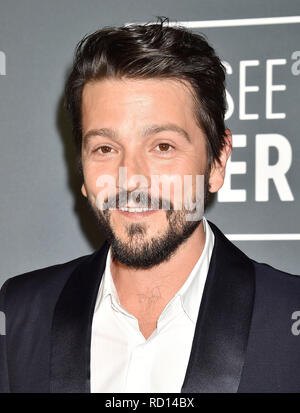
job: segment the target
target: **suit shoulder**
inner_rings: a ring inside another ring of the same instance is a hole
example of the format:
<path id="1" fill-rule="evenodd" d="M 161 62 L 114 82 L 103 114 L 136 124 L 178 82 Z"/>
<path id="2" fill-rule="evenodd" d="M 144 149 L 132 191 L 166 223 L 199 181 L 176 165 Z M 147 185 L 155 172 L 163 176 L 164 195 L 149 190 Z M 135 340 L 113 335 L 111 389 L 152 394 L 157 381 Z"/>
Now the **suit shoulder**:
<path id="1" fill-rule="evenodd" d="M 10 278 L 4 283 L 3 290 L 5 287 L 6 302 L 12 301 L 13 302 L 20 302 L 20 300 L 26 300 L 30 301 L 32 297 L 44 292 L 50 295 L 52 291 L 60 290 L 63 286 L 72 272 L 93 254 L 82 256 L 64 263 L 54 265 L 20 274 Z"/>
<path id="2" fill-rule="evenodd" d="M 271 266 L 265 263 L 260 263 L 253 261 L 255 267 L 256 277 L 256 281 L 257 287 L 262 290 L 265 297 L 270 294 L 274 297 L 294 297 L 300 304 L 300 276 L 282 271 Z"/>
<path id="3" fill-rule="evenodd" d="M 300 283 L 300 275 L 294 274 L 289 273 L 278 269 L 266 263 L 257 262 L 254 260 L 252 260 L 254 264 L 257 271 L 269 277 L 274 277 L 278 279 L 279 280 L 289 281 L 291 282 Z"/>

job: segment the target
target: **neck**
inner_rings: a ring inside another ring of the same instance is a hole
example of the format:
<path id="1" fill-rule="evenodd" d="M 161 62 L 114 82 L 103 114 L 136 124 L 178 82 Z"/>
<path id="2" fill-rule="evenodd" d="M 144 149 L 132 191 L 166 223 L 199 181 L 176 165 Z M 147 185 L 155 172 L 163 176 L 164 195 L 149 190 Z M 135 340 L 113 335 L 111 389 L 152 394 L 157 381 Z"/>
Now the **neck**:
<path id="1" fill-rule="evenodd" d="M 137 317 L 149 317 L 150 313 L 153 318 L 157 318 L 163 309 L 185 282 L 199 258 L 204 248 L 205 242 L 205 234 L 203 224 L 203 220 L 190 237 L 180 246 L 169 260 L 153 267 L 149 269 L 134 269 L 126 266 L 118 262 L 113 261 L 111 265 L 111 272 L 121 305 L 129 312 Z"/>

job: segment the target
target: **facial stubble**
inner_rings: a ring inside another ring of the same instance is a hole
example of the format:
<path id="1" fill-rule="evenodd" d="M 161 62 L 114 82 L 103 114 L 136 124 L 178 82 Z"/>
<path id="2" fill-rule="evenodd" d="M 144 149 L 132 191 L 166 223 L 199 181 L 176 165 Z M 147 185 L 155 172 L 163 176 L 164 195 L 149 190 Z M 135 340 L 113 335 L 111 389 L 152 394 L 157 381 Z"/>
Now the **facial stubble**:
<path id="1" fill-rule="evenodd" d="M 169 260 L 176 251 L 193 233 L 200 224 L 201 220 L 193 221 L 186 221 L 186 215 L 187 211 L 184 209 L 175 211 L 172 207 L 168 210 L 162 210 L 165 214 L 167 224 L 167 228 L 162 235 L 153 236 L 147 240 L 147 227 L 146 223 L 134 222 L 129 222 L 124 224 L 127 240 L 123 240 L 118 236 L 111 223 L 112 211 L 108 209 L 102 211 L 93 206 L 89 200 L 90 206 L 96 218 L 101 231 L 103 232 L 107 240 L 111 244 L 112 259 L 132 268 L 139 269 L 147 269 Z"/>

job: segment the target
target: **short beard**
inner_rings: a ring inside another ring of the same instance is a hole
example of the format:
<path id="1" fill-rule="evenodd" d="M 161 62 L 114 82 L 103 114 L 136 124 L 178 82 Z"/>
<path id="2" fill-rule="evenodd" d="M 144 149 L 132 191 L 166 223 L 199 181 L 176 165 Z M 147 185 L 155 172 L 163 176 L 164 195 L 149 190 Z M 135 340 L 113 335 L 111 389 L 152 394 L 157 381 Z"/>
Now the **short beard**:
<path id="1" fill-rule="evenodd" d="M 191 236 L 202 221 L 202 217 L 197 220 L 186 220 L 187 210 L 184 208 L 180 210 L 174 210 L 173 205 L 170 205 L 170 209 L 165 210 L 168 227 L 166 232 L 162 235 L 154 237 L 147 241 L 145 240 L 146 230 L 145 224 L 141 223 L 128 223 L 126 226 L 128 241 L 124 242 L 117 237 L 111 226 L 111 211 L 108 209 L 100 210 L 88 199 L 89 206 L 107 240 L 111 244 L 112 260 L 136 269 L 149 269 L 161 263 L 169 260 L 180 246 Z M 207 168 L 204 176 L 204 209 L 205 209 L 209 193 L 209 176 L 210 168 Z M 159 199 L 160 209 L 163 201 Z"/>
<path id="2" fill-rule="evenodd" d="M 168 228 L 165 234 L 160 236 L 154 237 L 147 241 L 144 239 L 146 232 L 145 224 L 137 223 L 130 223 L 126 225 L 126 229 L 128 237 L 128 241 L 124 242 L 119 239 L 114 232 L 110 223 L 111 215 L 111 211 L 107 210 L 101 211 L 97 209 L 89 202 L 91 208 L 101 229 L 104 233 L 111 246 L 112 260 L 119 262 L 129 267 L 137 269 L 148 269 L 163 262 L 168 261 L 179 247 L 192 235 L 196 228 L 200 225 L 201 219 L 194 221 L 186 221 L 186 212 L 184 209 L 179 211 L 173 210 L 166 210 L 166 217 L 168 224 Z"/>

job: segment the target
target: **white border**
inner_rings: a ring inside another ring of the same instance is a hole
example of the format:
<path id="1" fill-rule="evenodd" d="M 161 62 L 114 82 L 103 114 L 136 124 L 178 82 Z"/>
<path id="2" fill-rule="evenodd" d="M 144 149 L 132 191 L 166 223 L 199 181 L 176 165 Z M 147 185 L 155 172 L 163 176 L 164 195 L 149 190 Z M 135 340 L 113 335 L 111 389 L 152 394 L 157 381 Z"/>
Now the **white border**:
<path id="1" fill-rule="evenodd" d="M 175 27 L 176 26 L 183 26 L 190 29 L 198 28 L 234 27 L 268 25 L 291 24 L 300 23 L 300 16 L 285 16 L 281 17 L 274 17 L 254 18 L 219 20 L 195 21 L 189 21 L 169 22 L 169 26 Z M 232 241 L 277 241 L 296 240 L 300 240 L 300 233 L 293 233 L 287 234 L 281 233 L 283 234 L 225 234 L 228 239 Z M 125 26 L 129 26 L 136 23 L 129 23 Z M 147 23 L 139 23 L 143 25 Z"/>
<path id="2" fill-rule="evenodd" d="M 178 26 L 183 26 L 190 29 L 197 28 L 235 27 L 248 26 L 270 25 L 285 24 L 291 24 L 300 23 L 300 16 L 283 16 L 281 17 L 274 17 L 252 18 L 237 19 L 217 20 L 195 21 L 183 21 L 169 22 L 169 26 L 173 27 Z M 152 24 L 157 22 L 139 22 L 135 23 L 131 22 L 124 25 L 129 26 L 135 24 Z"/>
<path id="3" fill-rule="evenodd" d="M 232 241 L 277 241 L 296 240 L 300 240 L 300 234 L 295 233 L 279 234 L 253 234 L 249 233 L 251 234 L 225 234 L 228 239 Z"/>
<path id="4" fill-rule="evenodd" d="M 254 18 L 237 19 L 221 20 L 194 21 L 169 22 L 169 26 L 176 26 L 180 25 L 189 28 L 199 28 L 222 27 L 232 27 L 251 26 L 266 25 L 285 24 L 289 24 L 300 23 L 300 16 L 287 16 L 283 17 L 276 17 Z"/>

